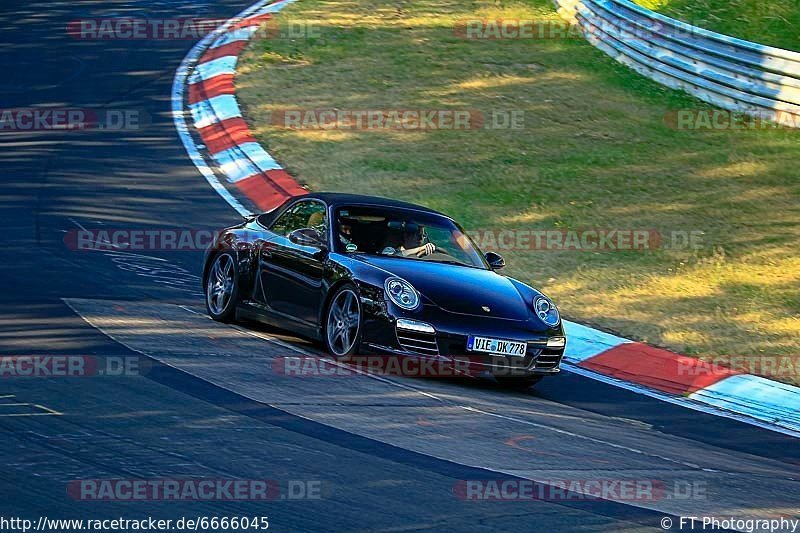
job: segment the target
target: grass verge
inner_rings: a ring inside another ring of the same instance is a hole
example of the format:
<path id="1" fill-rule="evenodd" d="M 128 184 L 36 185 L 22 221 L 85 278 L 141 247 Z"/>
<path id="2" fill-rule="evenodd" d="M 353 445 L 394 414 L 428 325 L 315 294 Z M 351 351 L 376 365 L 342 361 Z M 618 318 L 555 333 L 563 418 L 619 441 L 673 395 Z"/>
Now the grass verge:
<path id="1" fill-rule="evenodd" d="M 796 0 L 633 0 L 638 4 L 677 19 L 711 30 L 760 43 L 800 52 L 800 5 Z"/>
<path id="2" fill-rule="evenodd" d="M 549 1 L 371 0 L 346 1 L 302 0 L 281 13 L 283 24 L 307 29 L 312 38 L 254 40 L 239 63 L 238 92 L 246 116 L 258 138 L 287 169 L 314 190 L 362 192 L 418 202 L 450 214 L 470 230 L 498 231 L 585 230 L 589 229 L 656 230 L 663 238 L 662 245 L 643 251 L 532 251 L 523 240 L 500 249 L 510 264 L 506 273 L 539 287 L 554 298 L 567 316 L 632 338 L 707 359 L 722 360 L 732 355 L 771 357 L 800 355 L 800 201 L 796 167 L 800 149 L 800 131 L 676 130 L 665 117 L 684 109 L 708 111 L 709 106 L 636 75 L 579 39 L 462 39 L 454 28 L 466 19 L 557 19 Z M 486 117 L 522 112 L 522 128 L 420 131 L 281 128 L 271 123 L 286 110 L 367 110 L 406 109 L 478 110 Z M 697 235 L 694 247 L 680 246 L 683 234 Z M 800 383 L 796 374 L 775 378 Z"/>

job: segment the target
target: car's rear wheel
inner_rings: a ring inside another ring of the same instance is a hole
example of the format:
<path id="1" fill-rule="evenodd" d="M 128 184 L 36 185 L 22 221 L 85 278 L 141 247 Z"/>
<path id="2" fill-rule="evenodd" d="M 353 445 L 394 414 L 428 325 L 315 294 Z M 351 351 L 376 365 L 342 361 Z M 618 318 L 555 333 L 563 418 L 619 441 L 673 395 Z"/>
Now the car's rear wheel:
<path id="1" fill-rule="evenodd" d="M 515 376 L 513 377 L 498 377 L 496 378 L 499 384 L 506 388 L 518 390 L 526 390 L 541 381 L 542 376 Z"/>
<path id="2" fill-rule="evenodd" d="M 330 300 L 326 312 L 326 319 L 324 325 L 324 338 L 327 351 L 336 358 L 344 358 L 358 353 L 361 337 L 361 328 L 362 316 L 360 300 L 354 286 L 349 283 L 340 287 Z"/>
<path id="3" fill-rule="evenodd" d="M 238 268 L 235 255 L 230 252 L 222 252 L 213 259 L 212 265 L 208 272 L 205 285 L 206 306 L 209 315 L 215 320 L 223 322 L 228 322 L 234 319 L 236 306 L 239 298 Z"/>

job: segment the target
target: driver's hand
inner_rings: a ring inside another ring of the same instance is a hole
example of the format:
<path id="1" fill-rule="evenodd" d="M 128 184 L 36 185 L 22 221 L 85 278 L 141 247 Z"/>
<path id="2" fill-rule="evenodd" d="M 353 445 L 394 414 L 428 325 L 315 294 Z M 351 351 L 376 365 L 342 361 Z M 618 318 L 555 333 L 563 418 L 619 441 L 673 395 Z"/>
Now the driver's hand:
<path id="1" fill-rule="evenodd" d="M 417 256 L 420 257 L 432 254 L 436 249 L 435 245 L 432 243 L 426 243 L 426 244 L 420 247 L 418 253 L 417 251 Z"/>

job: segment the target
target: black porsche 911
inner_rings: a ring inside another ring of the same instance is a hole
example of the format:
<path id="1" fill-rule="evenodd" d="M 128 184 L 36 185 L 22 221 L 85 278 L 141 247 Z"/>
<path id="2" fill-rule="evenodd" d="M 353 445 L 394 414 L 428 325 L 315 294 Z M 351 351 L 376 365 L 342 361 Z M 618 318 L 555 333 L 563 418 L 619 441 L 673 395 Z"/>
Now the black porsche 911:
<path id="1" fill-rule="evenodd" d="M 502 257 L 491 251 L 483 255 L 456 222 L 445 215 L 421 206 L 377 197 L 332 193 L 314 193 L 292 198 L 270 213 L 248 217 L 244 222 L 221 232 L 206 252 L 202 277 L 208 313 L 216 320 L 255 319 L 322 342 L 333 357 L 343 360 L 358 353 L 427 358 L 443 361 L 469 361 L 470 373 L 489 374 L 507 385 L 529 387 L 543 376 L 557 373 L 567 343 L 558 310 L 546 296 L 527 285 L 495 272 L 506 265 Z"/>

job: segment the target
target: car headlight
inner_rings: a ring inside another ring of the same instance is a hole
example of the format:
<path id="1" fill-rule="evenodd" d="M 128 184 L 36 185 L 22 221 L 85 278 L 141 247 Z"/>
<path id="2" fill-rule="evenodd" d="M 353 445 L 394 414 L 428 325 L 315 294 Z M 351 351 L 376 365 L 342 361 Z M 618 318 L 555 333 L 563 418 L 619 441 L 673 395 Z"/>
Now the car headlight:
<path id="1" fill-rule="evenodd" d="M 410 283 L 398 277 L 391 277 L 386 280 L 384 285 L 386 293 L 391 301 L 403 309 L 410 310 L 416 309 L 419 306 L 420 300 L 418 293 Z"/>
<path id="2" fill-rule="evenodd" d="M 555 327 L 559 325 L 560 321 L 560 315 L 555 305 L 547 298 L 543 296 L 538 296 L 534 298 L 533 307 L 537 317 L 550 327 Z"/>

